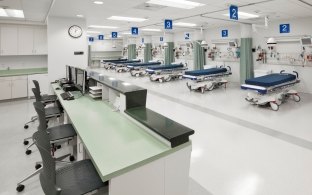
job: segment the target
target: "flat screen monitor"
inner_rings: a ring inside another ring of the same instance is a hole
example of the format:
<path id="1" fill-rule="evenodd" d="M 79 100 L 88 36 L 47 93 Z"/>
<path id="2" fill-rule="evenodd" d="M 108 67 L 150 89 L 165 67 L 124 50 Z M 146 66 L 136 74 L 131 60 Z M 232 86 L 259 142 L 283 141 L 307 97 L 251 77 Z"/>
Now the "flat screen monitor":
<path id="1" fill-rule="evenodd" d="M 75 84 L 76 82 L 76 71 L 75 67 L 70 66 L 70 71 L 72 76 L 71 77 L 71 82 Z"/>
<path id="2" fill-rule="evenodd" d="M 81 92 L 82 93 L 84 94 L 85 93 L 86 81 L 86 71 L 82 69 L 78 68 L 74 69 L 76 70 L 76 79 L 75 84 L 76 86 Z"/>
<path id="3" fill-rule="evenodd" d="M 66 65 L 66 78 L 69 82 L 72 81 L 72 76 L 71 67 L 68 65 Z"/>
<path id="4" fill-rule="evenodd" d="M 302 46 L 311 46 L 312 45 L 312 41 L 311 38 L 302 38 L 301 41 Z"/>

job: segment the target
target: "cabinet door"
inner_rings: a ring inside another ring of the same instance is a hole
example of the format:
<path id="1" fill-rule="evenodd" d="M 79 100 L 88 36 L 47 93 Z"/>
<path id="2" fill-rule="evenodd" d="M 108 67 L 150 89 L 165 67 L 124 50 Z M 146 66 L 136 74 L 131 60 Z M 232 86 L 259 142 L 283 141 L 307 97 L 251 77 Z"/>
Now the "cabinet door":
<path id="1" fill-rule="evenodd" d="M 16 26 L 2 26 L 1 29 L 1 55 L 17 55 L 18 53 L 18 30 Z"/>
<path id="2" fill-rule="evenodd" d="M 0 78 L 0 92 L 1 90 L 0 96 L 0 100 L 4 100 L 11 99 L 11 81 L 10 79 Z"/>
<path id="3" fill-rule="evenodd" d="M 45 29 L 39 28 L 35 28 L 34 31 L 34 54 L 37 55 L 47 55 L 48 51 L 47 46 L 47 30 Z"/>
<path id="4" fill-rule="evenodd" d="M 22 76 L 20 77 L 12 77 L 12 98 L 18 98 L 27 97 L 28 93 L 27 85 L 28 86 L 27 76 Z"/>
<path id="5" fill-rule="evenodd" d="M 21 55 L 33 55 L 34 49 L 34 32 L 33 28 L 27 27 L 19 27 L 18 32 L 18 54 Z"/>

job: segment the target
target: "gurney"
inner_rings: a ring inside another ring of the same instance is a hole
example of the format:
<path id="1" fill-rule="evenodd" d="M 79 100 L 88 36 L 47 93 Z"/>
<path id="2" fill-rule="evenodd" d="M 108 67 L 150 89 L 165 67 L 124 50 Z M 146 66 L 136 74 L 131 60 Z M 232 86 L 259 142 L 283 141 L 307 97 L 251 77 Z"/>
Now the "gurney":
<path id="1" fill-rule="evenodd" d="M 186 84 L 190 91 L 201 91 L 199 92 L 203 93 L 206 91 L 210 91 L 223 85 L 224 85 L 226 89 L 226 84 L 229 82 L 223 78 L 230 75 L 231 75 L 231 69 L 228 65 L 228 67 L 219 67 L 207 69 L 190 71 L 186 71 L 182 78 L 187 78 L 195 82 L 190 84 L 187 82 Z"/>
<path id="2" fill-rule="evenodd" d="M 173 80 L 182 79 L 183 77 L 183 73 L 186 69 L 187 71 L 187 67 L 185 66 L 181 63 L 182 64 L 178 64 L 164 65 L 148 67 L 146 70 L 146 73 L 150 75 L 150 80 L 153 81 L 157 81 L 161 83 L 165 81 L 167 82 Z"/>
<path id="3" fill-rule="evenodd" d="M 130 72 L 131 76 L 133 76 L 137 77 L 146 75 L 146 71 L 145 71 L 147 67 L 156 66 L 160 65 L 162 63 L 160 62 L 151 62 L 147 63 L 136 63 L 127 65 L 127 67 Z"/>
<path id="4" fill-rule="evenodd" d="M 126 61 L 122 61 L 110 62 L 105 63 L 107 62 L 103 62 L 104 64 L 104 68 L 108 70 L 112 69 L 116 69 L 118 67 L 126 67 L 128 64 L 142 62 L 139 60 L 130 60 Z"/>
<path id="5" fill-rule="evenodd" d="M 115 59 L 113 60 L 102 60 L 103 63 L 116 62 L 128 61 L 127 60 L 129 59 Z"/>
<path id="6" fill-rule="evenodd" d="M 250 91 L 245 99 L 255 105 L 264 106 L 268 105 L 275 111 L 279 110 L 280 105 L 284 102 L 289 98 L 292 98 L 295 102 L 299 102 L 301 98 L 296 90 L 290 89 L 289 88 L 301 82 L 297 72 L 293 72 L 294 74 L 287 73 L 286 74 L 284 70 L 279 73 L 280 74 L 276 73 L 260 77 L 245 80 L 245 84 L 241 85 L 241 89 L 248 90 Z"/>

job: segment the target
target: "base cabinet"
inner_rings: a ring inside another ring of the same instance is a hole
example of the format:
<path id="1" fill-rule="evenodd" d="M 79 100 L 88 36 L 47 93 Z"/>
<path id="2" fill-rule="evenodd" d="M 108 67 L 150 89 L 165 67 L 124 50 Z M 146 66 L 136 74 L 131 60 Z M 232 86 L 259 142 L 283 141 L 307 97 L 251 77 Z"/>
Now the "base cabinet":
<path id="1" fill-rule="evenodd" d="M 27 80 L 27 76 L 16 76 L 12 77 L 4 77 L 0 78 L 0 88 L 1 92 L 0 96 L 0 100 L 5 100 L 19 98 L 23 98 L 28 96 L 28 90 L 27 92 L 28 85 Z"/>
<path id="2" fill-rule="evenodd" d="M 1 91 L 0 96 L 0 100 L 4 100 L 11 99 L 11 82 L 10 80 L 6 80 L 2 78 L 0 78 L 0 89 Z"/>

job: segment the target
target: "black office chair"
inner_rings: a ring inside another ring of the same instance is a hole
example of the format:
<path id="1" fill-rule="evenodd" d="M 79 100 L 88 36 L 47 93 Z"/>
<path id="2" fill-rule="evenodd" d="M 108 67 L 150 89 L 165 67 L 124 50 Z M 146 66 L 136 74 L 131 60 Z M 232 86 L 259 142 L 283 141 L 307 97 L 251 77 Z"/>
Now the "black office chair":
<path id="1" fill-rule="evenodd" d="M 60 117 L 63 111 L 63 109 L 59 102 L 57 100 L 56 102 L 57 106 L 44 108 L 45 112 L 45 118 L 47 122 L 46 123 L 47 125 L 48 120 L 52 118 L 56 118 Z M 32 90 L 35 96 L 36 102 L 40 102 L 44 105 L 40 100 L 40 95 L 36 88 L 32 88 Z M 28 137 L 23 140 L 24 145 L 28 145 L 30 139 L 31 141 L 32 137 Z M 31 154 L 31 150 L 28 149 L 35 144 L 32 144 L 26 148 L 26 153 L 27 155 Z M 31 118 L 33 119 L 27 123 L 26 124 L 33 122 L 39 118 L 36 116 Z"/>
<path id="2" fill-rule="evenodd" d="M 57 96 L 55 95 L 46 95 L 42 96 L 41 93 L 40 87 L 38 81 L 34 80 L 33 81 L 33 82 L 35 86 L 36 92 L 38 93 L 34 94 L 36 99 L 36 101 L 40 101 L 46 105 L 48 104 L 55 103 L 56 103 L 57 99 Z M 31 119 L 31 120 L 24 124 L 24 129 L 28 129 L 29 127 L 28 123 L 29 124 L 35 121 L 36 120 L 36 116 L 33 116 Z M 27 145 L 26 143 L 25 145 Z"/>
<path id="3" fill-rule="evenodd" d="M 42 102 L 34 102 L 33 104 L 38 115 L 39 121 L 38 131 L 42 131 L 47 132 L 48 136 L 49 146 L 49 150 L 53 157 L 56 150 L 56 143 L 63 143 L 73 139 L 77 134 L 76 133 L 72 125 L 71 124 L 67 124 L 56 126 L 51 128 L 47 128 L 45 114 L 45 110 L 44 106 Z M 37 162 L 35 167 L 36 169 L 37 170 L 19 182 L 18 181 L 16 190 L 20 192 L 21 191 L 23 190 L 25 186 L 22 183 L 27 180 L 31 178 L 39 173 L 42 167 L 40 162 Z M 68 157 L 70 157 L 69 158 L 71 162 L 75 160 L 75 157 L 71 154 L 67 154 L 57 158 L 57 162 L 64 162 L 62 160 Z M 35 134 L 33 136 L 33 144 L 36 144 L 36 140 L 34 136 Z"/>
<path id="4" fill-rule="evenodd" d="M 33 84 L 34 82 L 35 87 L 39 93 L 40 97 L 40 102 L 41 100 L 44 104 L 53 103 L 57 100 L 57 96 L 55 95 L 41 95 L 41 92 L 39 82 L 37 80 L 33 80 Z"/>
<path id="5" fill-rule="evenodd" d="M 85 194 L 104 187 L 108 188 L 107 183 L 103 183 L 91 161 L 92 160 L 84 160 L 70 164 L 66 166 L 56 170 L 55 161 L 51 155 L 50 151 L 49 136 L 46 131 L 38 131 L 33 135 L 36 141 L 36 145 L 38 148 L 42 157 L 43 165 L 42 171 L 39 176 L 41 185 L 43 190 L 46 195 L 78 195 Z"/>

